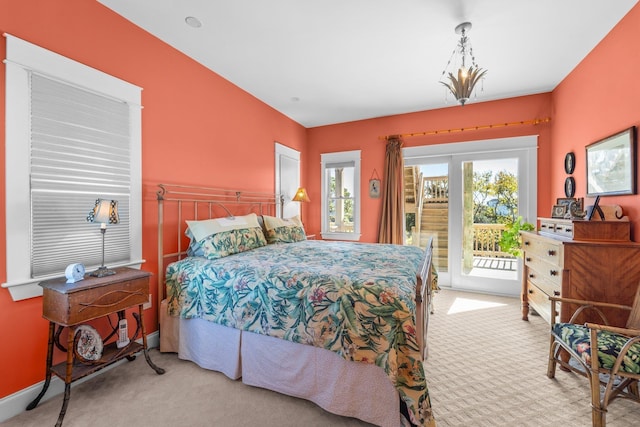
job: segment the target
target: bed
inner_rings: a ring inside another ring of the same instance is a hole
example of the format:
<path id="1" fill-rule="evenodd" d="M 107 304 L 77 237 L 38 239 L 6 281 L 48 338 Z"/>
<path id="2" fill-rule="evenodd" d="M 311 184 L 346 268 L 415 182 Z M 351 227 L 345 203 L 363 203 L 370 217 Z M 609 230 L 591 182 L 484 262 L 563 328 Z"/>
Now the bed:
<path id="1" fill-rule="evenodd" d="M 177 352 L 179 357 L 248 384 L 313 401 L 327 411 L 382 426 L 417 425 L 434 425 L 426 380 L 422 363 L 427 353 L 426 334 L 432 283 L 431 252 L 408 246 L 306 240 L 301 222 L 279 219 L 283 201 L 279 196 L 208 188 L 161 185 L 158 194 L 159 277 L 166 278 L 159 294 L 161 351 Z M 243 226 L 229 231 L 237 222 Z"/>

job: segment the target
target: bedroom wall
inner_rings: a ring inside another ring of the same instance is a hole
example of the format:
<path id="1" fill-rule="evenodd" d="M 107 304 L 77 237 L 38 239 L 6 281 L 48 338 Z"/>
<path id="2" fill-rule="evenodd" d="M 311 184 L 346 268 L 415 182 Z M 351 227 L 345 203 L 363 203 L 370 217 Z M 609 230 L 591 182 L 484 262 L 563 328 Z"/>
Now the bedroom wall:
<path id="1" fill-rule="evenodd" d="M 477 102 L 440 109 L 313 128 L 308 131 L 307 171 L 308 193 L 312 201 L 320 199 L 321 172 L 319 159 L 321 153 L 350 150 L 361 150 L 362 242 L 377 242 L 382 201 L 368 197 L 368 182 L 375 170 L 384 181 L 383 173 L 385 154 L 385 143 L 379 136 L 435 131 L 523 121 L 551 117 L 551 94 L 547 93 L 490 102 Z M 551 147 L 550 129 L 553 125 L 553 119 L 550 123 L 533 126 L 517 126 L 425 136 L 403 138 L 406 147 L 528 135 L 539 135 L 538 172 L 538 213 L 547 213 L 551 210 L 548 175 L 545 171 L 550 159 Z M 307 209 L 306 227 L 319 235 L 321 223 L 319 204 L 314 203 L 312 209 Z"/>
<path id="2" fill-rule="evenodd" d="M 550 180 L 551 198 L 564 197 L 564 181 L 566 177 L 563 167 L 563 160 L 567 152 L 575 152 L 576 167 L 573 175 L 576 181 L 576 197 L 584 197 L 586 193 L 586 157 L 585 146 L 632 126 L 640 126 L 640 111 L 638 104 L 640 97 L 640 80 L 637 73 L 640 68 L 640 57 L 637 53 L 636 41 L 640 38 L 640 4 L 637 4 L 625 17 L 573 71 L 554 91 L 552 100 L 555 119 L 551 137 L 553 141 L 551 154 L 552 164 Z M 599 203 L 608 205 L 619 204 L 632 222 L 633 241 L 640 241 L 640 195 L 626 195 L 628 196 L 603 197 Z M 585 204 L 592 204 L 594 198 L 585 199 Z M 636 149 L 636 163 L 638 155 Z"/>
<path id="3" fill-rule="evenodd" d="M 314 128 L 308 131 L 307 171 L 308 193 L 312 201 L 320 199 L 320 153 L 362 149 L 362 241 L 371 242 L 377 241 L 381 207 L 381 200 L 368 197 L 368 183 L 374 168 L 382 178 L 386 145 L 377 137 L 386 135 L 460 128 L 548 117 L 553 120 L 547 125 L 503 128 L 433 136 L 405 138 L 405 147 L 533 134 L 539 134 L 538 171 L 538 216 L 548 217 L 556 198 L 564 197 L 564 158 L 566 153 L 572 151 L 576 154 L 576 168 L 573 175 L 576 181 L 576 197 L 584 197 L 586 193 L 585 146 L 600 139 L 632 126 L 640 126 L 640 115 L 637 104 L 640 97 L 640 81 L 637 77 L 637 71 L 640 67 L 640 55 L 636 54 L 635 40 L 640 39 L 640 4 L 637 4 L 585 59 L 550 93 L 491 102 L 474 102 L 461 107 L 457 106 L 441 109 Z M 601 204 L 620 204 L 632 222 L 633 240 L 640 241 L 640 195 L 602 198 Z M 305 223 L 310 232 L 318 234 L 320 229 L 320 205 L 312 202 L 312 208 L 306 210 L 308 217 Z M 594 200 L 585 198 L 585 205 Z"/>
<path id="4" fill-rule="evenodd" d="M 154 273 L 151 284 L 152 292 L 156 292 L 157 250 L 156 241 L 157 219 L 155 193 L 156 184 L 163 182 L 274 191 L 274 140 L 304 153 L 306 136 L 304 128 L 217 75 L 206 69 L 93 0 L 0 0 L 0 33 L 6 32 L 137 85 L 143 88 L 142 169 L 143 191 L 143 256 L 147 261 L 143 269 Z M 42 317 L 42 298 L 13 302 L 7 289 L 0 289 L 0 399 L 43 380 L 47 338 L 47 323 Z M 0 67 L 0 144 L 0 282 L 6 281 L 5 200 L 5 166 L 4 116 L 5 66 Z M 148 332 L 156 331 L 155 296 L 154 309 L 145 311 L 145 320 Z M 0 37 L 0 57 L 5 58 L 6 41 Z"/>

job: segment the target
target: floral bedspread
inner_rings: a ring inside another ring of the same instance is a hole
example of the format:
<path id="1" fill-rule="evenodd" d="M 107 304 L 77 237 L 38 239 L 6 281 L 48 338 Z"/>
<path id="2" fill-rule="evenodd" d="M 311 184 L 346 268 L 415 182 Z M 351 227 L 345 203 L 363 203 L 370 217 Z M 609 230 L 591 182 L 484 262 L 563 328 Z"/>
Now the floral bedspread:
<path id="1" fill-rule="evenodd" d="M 187 318 L 201 318 L 227 326 L 323 348 L 335 352 L 347 360 L 374 364 L 384 369 L 406 403 L 413 423 L 417 425 L 432 425 L 431 406 L 417 339 L 415 317 L 416 274 L 424 257 L 424 250 L 413 246 L 317 241 L 270 245 L 211 261 L 204 258 L 190 257 L 167 266 L 167 292 L 170 314 Z"/>

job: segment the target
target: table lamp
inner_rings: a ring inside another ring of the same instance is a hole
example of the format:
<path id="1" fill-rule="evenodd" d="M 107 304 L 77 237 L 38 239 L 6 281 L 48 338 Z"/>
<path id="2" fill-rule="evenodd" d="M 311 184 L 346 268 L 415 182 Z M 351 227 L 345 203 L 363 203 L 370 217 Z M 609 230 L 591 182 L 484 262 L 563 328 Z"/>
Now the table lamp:
<path id="1" fill-rule="evenodd" d="M 115 274 L 115 270 L 108 269 L 105 265 L 105 236 L 107 224 L 117 224 L 119 220 L 117 205 L 119 203 L 115 200 L 97 199 L 93 208 L 87 217 L 87 222 L 94 223 L 100 223 L 100 228 L 102 236 L 102 262 L 101 266 L 90 274 L 90 276 L 97 277 L 102 277 Z"/>

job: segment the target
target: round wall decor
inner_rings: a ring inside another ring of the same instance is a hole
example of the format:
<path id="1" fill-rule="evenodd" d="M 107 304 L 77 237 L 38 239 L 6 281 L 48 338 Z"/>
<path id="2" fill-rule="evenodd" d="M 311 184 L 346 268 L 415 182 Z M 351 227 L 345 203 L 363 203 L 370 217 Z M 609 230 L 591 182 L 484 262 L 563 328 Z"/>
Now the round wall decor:
<path id="1" fill-rule="evenodd" d="M 574 172 L 575 166 L 575 154 L 572 152 L 566 153 L 564 166 L 566 174 L 571 174 Z"/>
<path id="2" fill-rule="evenodd" d="M 565 181 L 564 189 L 565 191 L 565 195 L 567 198 L 571 198 L 574 196 L 575 192 L 575 181 L 573 177 L 567 177 Z"/>

